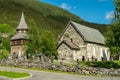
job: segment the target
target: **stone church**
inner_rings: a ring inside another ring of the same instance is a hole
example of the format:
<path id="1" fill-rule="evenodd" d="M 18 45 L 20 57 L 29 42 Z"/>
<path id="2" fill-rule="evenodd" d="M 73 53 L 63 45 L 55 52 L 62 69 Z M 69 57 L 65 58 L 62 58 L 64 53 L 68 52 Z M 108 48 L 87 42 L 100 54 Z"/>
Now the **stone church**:
<path id="1" fill-rule="evenodd" d="M 57 46 L 58 55 L 58 59 L 61 60 L 72 60 L 91 61 L 95 60 L 93 61 L 109 61 L 110 55 L 110 51 L 108 47 L 105 47 L 105 38 L 103 36 L 98 30 L 85 26 L 72 21 L 70 21 L 67 26 L 60 38 L 58 42 L 58 48 Z"/>
<path id="2" fill-rule="evenodd" d="M 27 33 L 28 29 L 28 27 L 25 20 L 23 11 L 22 14 L 20 21 L 20 22 L 16 29 L 17 33 L 11 38 L 10 46 L 11 44 L 11 55 L 16 55 L 17 57 L 18 58 L 22 58 L 20 57 L 24 56 L 26 49 L 25 51 L 26 48 L 25 43 L 29 41 Z"/>

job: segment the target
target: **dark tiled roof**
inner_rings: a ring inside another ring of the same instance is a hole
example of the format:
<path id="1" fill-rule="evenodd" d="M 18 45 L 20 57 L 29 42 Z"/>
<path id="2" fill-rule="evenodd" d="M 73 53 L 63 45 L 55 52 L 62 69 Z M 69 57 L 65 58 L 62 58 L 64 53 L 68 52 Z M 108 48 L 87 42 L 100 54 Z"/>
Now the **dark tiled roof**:
<path id="1" fill-rule="evenodd" d="M 22 14 L 20 22 L 16 30 L 27 29 L 28 29 L 28 27 L 24 18 L 24 13 L 22 11 Z"/>
<path id="2" fill-rule="evenodd" d="M 64 43 L 65 44 L 71 49 L 74 50 L 79 50 L 80 49 L 77 45 L 70 41 L 62 41 L 58 46 L 58 47 Z"/>
<path id="3" fill-rule="evenodd" d="M 29 39 L 27 34 L 25 33 L 18 33 L 12 37 L 11 40 L 24 39 Z"/>
<path id="4" fill-rule="evenodd" d="M 105 39 L 103 35 L 97 30 L 89 27 L 87 27 L 83 25 L 81 25 L 75 22 L 71 21 L 70 22 L 77 30 L 80 34 L 81 35 L 82 35 L 85 41 L 90 42 L 102 44 L 105 44 Z"/>

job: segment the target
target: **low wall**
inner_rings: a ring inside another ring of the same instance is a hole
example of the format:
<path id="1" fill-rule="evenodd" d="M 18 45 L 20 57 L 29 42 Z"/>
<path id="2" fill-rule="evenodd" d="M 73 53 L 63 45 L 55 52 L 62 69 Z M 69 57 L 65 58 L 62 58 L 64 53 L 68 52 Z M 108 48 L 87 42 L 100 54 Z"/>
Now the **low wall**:
<path id="1" fill-rule="evenodd" d="M 35 68 L 39 69 L 54 70 L 59 71 L 70 72 L 74 72 L 79 74 L 90 75 L 96 75 L 99 76 L 97 75 L 102 76 L 120 76 L 120 69 L 109 69 L 101 68 L 87 67 L 82 67 L 75 65 L 66 65 L 62 63 L 58 63 L 56 64 L 45 62 L 41 62 L 27 61 L 13 60 L 2 60 L 1 62 L 0 60 L 0 64 L 3 66 L 11 66 L 15 67 L 30 68 Z"/>

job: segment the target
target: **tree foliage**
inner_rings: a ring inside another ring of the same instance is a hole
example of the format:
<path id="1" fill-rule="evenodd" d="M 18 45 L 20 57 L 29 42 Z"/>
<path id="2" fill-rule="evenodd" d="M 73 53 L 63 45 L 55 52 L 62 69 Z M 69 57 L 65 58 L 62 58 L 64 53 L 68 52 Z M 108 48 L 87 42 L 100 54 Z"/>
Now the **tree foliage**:
<path id="1" fill-rule="evenodd" d="M 113 21 L 110 26 L 109 25 L 106 33 L 106 45 L 110 48 L 111 52 L 111 56 L 115 58 L 114 56 L 118 56 L 120 53 L 120 0 L 114 0 L 114 3 L 116 8 L 114 12 L 114 16 L 115 15 L 113 19 Z"/>
<path id="2" fill-rule="evenodd" d="M 8 58 L 9 54 L 9 53 L 6 49 L 2 49 L 1 51 L 0 49 L 0 59 L 4 59 Z"/>
<path id="3" fill-rule="evenodd" d="M 8 33 L 12 32 L 12 27 L 11 29 L 10 25 L 6 24 L 0 24 L 0 33 Z"/>
<path id="4" fill-rule="evenodd" d="M 116 7 L 114 12 L 115 16 L 115 21 L 118 21 L 116 22 L 120 21 L 120 0 L 114 0 L 115 7 Z"/>
<path id="5" fill-rule="evenodd" d="M 106 34 L 106 44 L 109 48 L 110 47 L 111 52 L 114 56 L 114 54 L 118 54 L 120 50 L 120 23 L 112 23 L 109 27 L 108 25 L 108 30 Z"/>
<path id="6" fill-rule="evenodd" d="M 32 55 L 41 53 L 48 56 L 49 55 L 56 55 L 56 40 L 54 34 L 52 32 L 42 29 L 37 28 L 35 24 L 34 20 L 31 20 L 31 26 L 28 33 L 29 33 L 30 42 L 28 42 L 27 46 L 28 46 L 27 50 L 27 54 L 32 54 Z"/>
<path id="7" fill-rule="evenodd" d="M 1 48 L 4 49 L 6 49 L 9 53 L 10 51 L 10 39 L 8 38 L 2 38 L 2 44 Z"/>
<path id="8" fill-rule="evenodd" d="M 57 42 L 53 33 L 49 31 L 45 31 L 41 34 L 40 39 L 40 46 L 42 53 L 48 56 L 51 55 L 55 55 L 56 57 L 56 46 L 57 46 L 56 42 Z"/>

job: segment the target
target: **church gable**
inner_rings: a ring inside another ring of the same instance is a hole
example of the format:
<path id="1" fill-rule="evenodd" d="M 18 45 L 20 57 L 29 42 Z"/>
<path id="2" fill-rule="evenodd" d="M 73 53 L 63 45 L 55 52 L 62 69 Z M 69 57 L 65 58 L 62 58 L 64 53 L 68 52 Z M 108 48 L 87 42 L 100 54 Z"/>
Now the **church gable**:
<path id="1" fill-rule="evenodd" d="M 77 45 L 70 41 L 62 41 L 58 46 L 58 47 L 62 45 L 63 44 L 64 44 L 70 48 L 72 50 L 79 50 L 80 49 Z"/>
<path id="2" fill-rule="evenodd" d="M 84 43 L 84 41 L 77 31 L 74 27 L 72 27 L 74 26 L 69 23 L 62 36 L 59 43 L 61 43 L 64 39 L 66 41 L 70 41 L 76 44 L 77 45 L 85 44 Z"/>
<path id="3" fill-rule="evenodd" d="M 73 57 L 73 50 L 71 50 L 69 46 L 68 46 L 64 43 L 62 43 L 58 48 L 58 58 L 62 60 L 66 60 L 74 58 Z"/>

